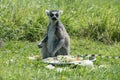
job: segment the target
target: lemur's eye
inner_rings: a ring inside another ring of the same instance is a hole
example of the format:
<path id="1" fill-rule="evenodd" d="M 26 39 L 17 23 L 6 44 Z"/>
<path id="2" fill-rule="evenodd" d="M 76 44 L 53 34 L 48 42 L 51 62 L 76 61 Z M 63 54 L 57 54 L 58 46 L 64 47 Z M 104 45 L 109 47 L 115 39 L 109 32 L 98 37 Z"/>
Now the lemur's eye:
<path id="1" fill-rule="evenodd" d="M 50 14 L 50 17 L 53 17 L 54 15 L 55 14 Z"/>
<path id="2" fill-rule="evenodd" d="M 57 17 L 60 15 L 56 14 L 54 15 Z"/>

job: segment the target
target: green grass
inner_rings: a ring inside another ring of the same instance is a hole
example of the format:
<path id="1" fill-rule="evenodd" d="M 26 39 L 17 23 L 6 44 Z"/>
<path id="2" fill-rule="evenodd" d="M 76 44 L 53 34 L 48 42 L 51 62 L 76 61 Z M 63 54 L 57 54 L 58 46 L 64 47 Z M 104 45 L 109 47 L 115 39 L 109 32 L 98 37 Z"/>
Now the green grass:
<path id="1" fill-rule="evenodd" d="M 3 80 L 119 80 L 120 75 L 120 63 L 119 59 L 105 59 L 107 58 L 102 59 L 99 57 L 97 57 L 97 61 L 95 63 L 95 68 L 93 69 L 85 67 L 81 67 L 79 66 L 75 68 L 74 69 L 72 65 L 68 66 L 62 66 L 62 68 L 68 67 L 67 68 L 66 70 L 61 72 L 57 72 L 56 70 L 49 70 L 44 67 L 48 64 L 46 64 L 42 63 L 41 59 L 37 61 L 32 61 L 27 58 L 30 56 L 37 55 L 41 55 L 40 52 L 39 48 L 37 46 L 38 42 L 33 42 L 33 43 L 25 41 L 26 42 L 18 41 L 11 41 L 9 42 L 5 42 L 3 47 L 1 48 L 0 53 L 0 79 Z M 71 55 L 84 54 L 96 54 L 101 53 L 102 55 L 119 56 L 120 48 L 120 43 L 117 43 L 113 45 L 106 45 L 102 43 L 98 42 L 95 42 L 86 38 L 82 39 L 71 39 Z M 102 68 L 98 68 L 99 65 L 106 65 L 107 67 Z M 57 67 L 59 67 L 58 65 Z"/>
<path id="2" fill-rule="evenodd" d="M 74 66 L 65 66 L 62 68 L 67 67 L 67 70 L 66 70 L 62 72 L 58 72 L 54 70 L 49 70 L 44 67 L 48 64 L 41 63 L 41 59 L 38 61 L 31 61 L 27 58 L 30 56 L 36 55 L 40 54 L 40 51 L 37 46 L 38 42 L 43 36 L 45 34 L 47 23 L 48 25 L 48 19 L 45 13 L 46 9 L 50 10 L 52 9 L 63 10 L 64 12 L 60 19 L 65 26 L 71 38 L 71 55 L 86 54 L 97 54 L 99 53 L 103 55 L 110 56 L 120 56 L 120 0 L 0 0 L 0 41 L 1 39 L 5 41 L 3 46 L 0 50 L 0 80 L 119 80 L 120 75 L 120 63 L 119 59 L 105 59 L 107 58 L 102 59 L 99 57 L 97 57 L 97 61 L 95 63 L 95 68 L 93 69 L 88 68 L 79 66 L 75 68 L 72 67 Z M 98 68 L 99 65 L 105 65 L 108 67 L 104 68 Z"/>

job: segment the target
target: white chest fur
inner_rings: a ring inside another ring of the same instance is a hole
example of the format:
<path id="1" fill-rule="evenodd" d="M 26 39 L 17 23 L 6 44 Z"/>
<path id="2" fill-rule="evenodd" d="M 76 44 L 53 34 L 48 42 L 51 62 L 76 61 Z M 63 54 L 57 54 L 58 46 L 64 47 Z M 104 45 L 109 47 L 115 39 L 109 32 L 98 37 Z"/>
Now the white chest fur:
<path id="1" fill-rule="evenodd" d="M 51 52 L 53 51 L 55 39 L 56 39 L 55 30 L 54 26 L 50 26 L 48 32 L 48 41 L 47 48 L 48 46 L 48 51 Z"/>

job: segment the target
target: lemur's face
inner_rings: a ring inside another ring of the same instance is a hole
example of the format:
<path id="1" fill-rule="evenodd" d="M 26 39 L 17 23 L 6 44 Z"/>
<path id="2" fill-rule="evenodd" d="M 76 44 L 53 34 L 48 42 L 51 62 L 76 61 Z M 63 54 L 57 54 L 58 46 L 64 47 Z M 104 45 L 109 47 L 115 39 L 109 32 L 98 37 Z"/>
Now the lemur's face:
<path id="1" fill-rule="evenodd" d="M 59 20 L 59 16 L 61 15 L 63 11 L 59 10 L 60 11 L 56 10 L 50 10 L 52 11 L 46 10 L 47 16 L 51 19 L 49 20 L 55 21 Z"/>

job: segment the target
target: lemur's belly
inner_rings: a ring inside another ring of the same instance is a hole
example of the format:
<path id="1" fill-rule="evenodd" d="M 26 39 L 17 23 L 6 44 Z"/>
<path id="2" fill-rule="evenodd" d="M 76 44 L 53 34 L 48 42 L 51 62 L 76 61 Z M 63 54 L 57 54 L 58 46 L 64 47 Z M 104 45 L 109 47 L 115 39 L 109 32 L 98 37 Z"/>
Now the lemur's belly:
<path id="1" fill-rule="evenodd" d="M 54 48 L 56 37 L 55 32 L 53 31 L 49 31 L 48 38 L 48 42 L 47 47 L 49 52 L 52 52 Z"/>

